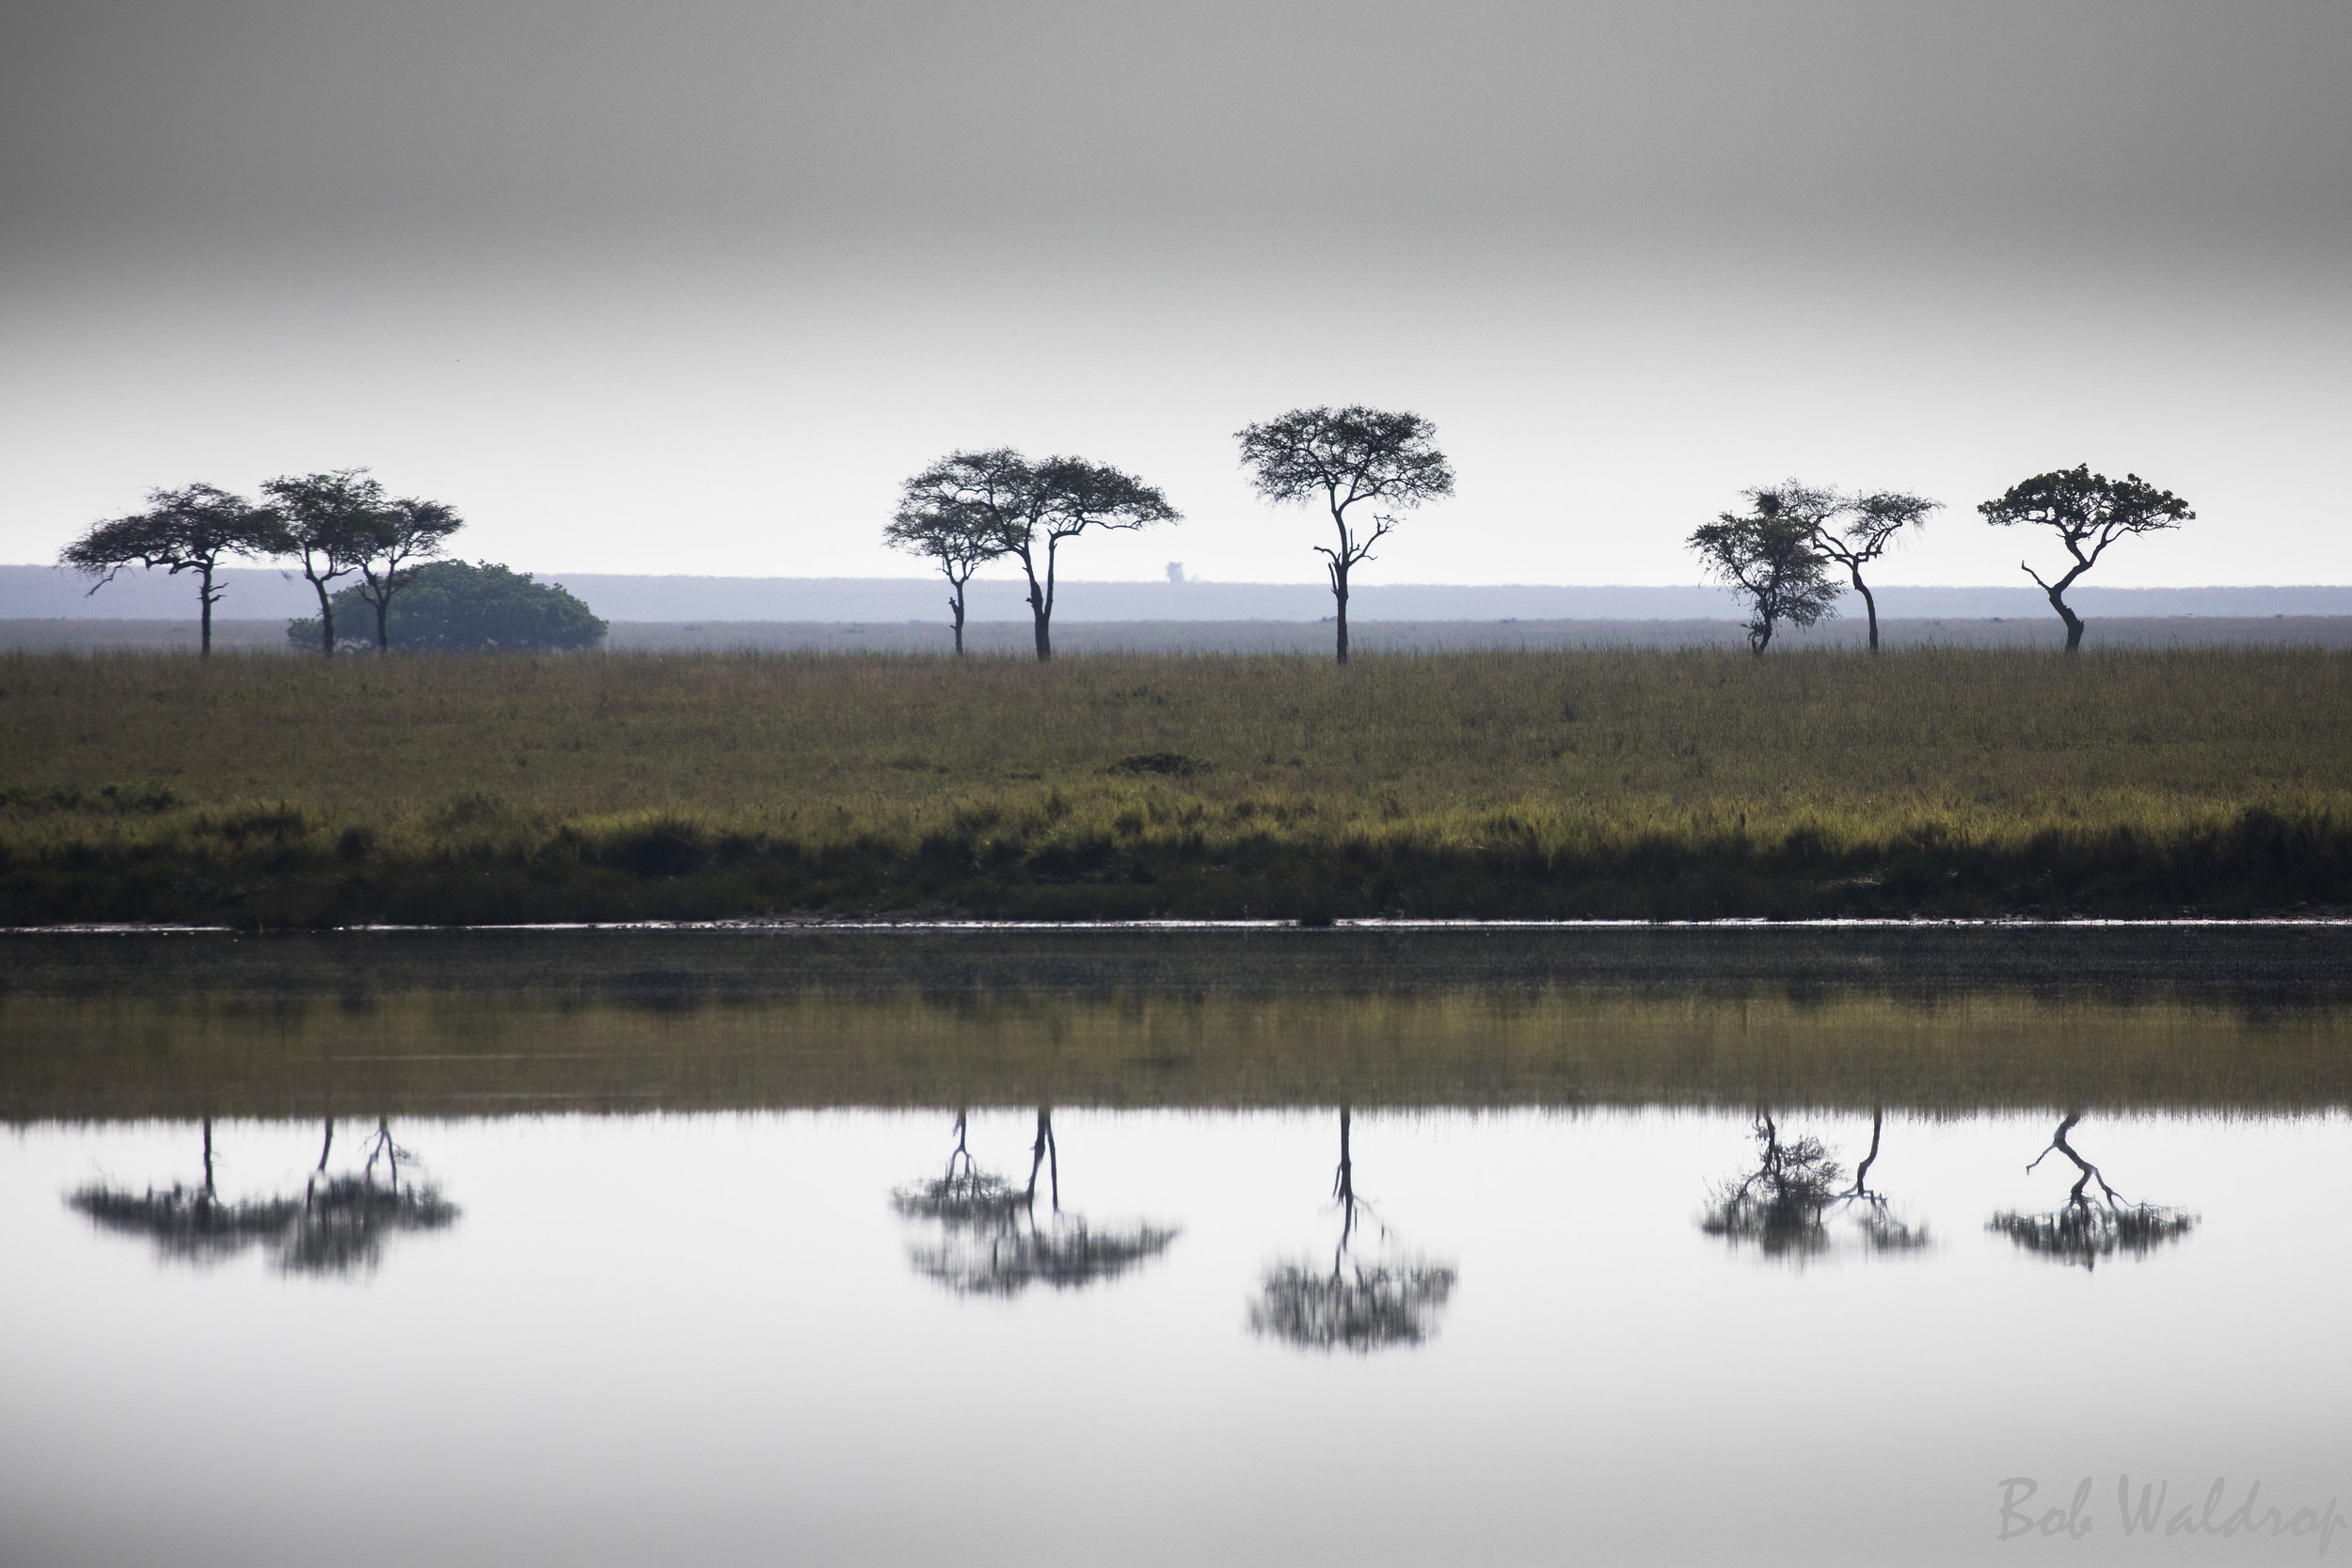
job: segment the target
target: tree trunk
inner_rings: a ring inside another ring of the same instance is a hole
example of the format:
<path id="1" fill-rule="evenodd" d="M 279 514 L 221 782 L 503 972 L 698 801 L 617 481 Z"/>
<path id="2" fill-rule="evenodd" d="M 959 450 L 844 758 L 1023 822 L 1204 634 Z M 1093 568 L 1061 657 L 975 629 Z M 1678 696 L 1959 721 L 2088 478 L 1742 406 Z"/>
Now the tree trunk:
<path id="1" fill-rule="evenodd" d="M 955 657 L 961 657 L 964 654 L 964 626 L 965 618 L 964 587 L 959 582 L 949 602 L 951 610 Z"/>
<path id="2" fill-rule="evenodd" d="M 1857 567 L 1850 571 L 1853 585 L 1865 599 L 1868 628 L 1867 639 L 1868 649 L 1873 654 L 1880 652 L 1880 633 L 1874 597 L 1865 583 Z"/>
<path id="3" fill-rule="evenodd" d="M 2082 621 L 2064 601 L 2063 593 L 2092 564 L 2090 560 L 2081 560 L 2077 551 L 2078 564 L 2054 583 L 2044 581 L 2026 563 L 2021 562 L 2021 569 L 2044 591 L 2046 597 L 2067 627 L 2066 653 L 2078 653 L 2085 628 Z"/>
<path id="4" fill-rule="evenodd" d="M 1336 606 L 1336 662 L 1342 666 L 1348 662 L 1349 649 L 1347 614 L 1348 597 L 1346 565 L 1335 562 L 1330 569 L 1330 579 Z"/>
<path id="5" fill-rule="evenodd" d="M 1052 655 L 1050 626 L 1054 598 L 1057 541 L 1049 534 L 1047 569 L 1041 588 L 1025 557 L 1024 563 L 1030 582 L 1030 599 L 1033 612 L 1036 654 L 1041 662 L 1050 661 Z"/>
<path id="6" fill-rule="evenodd" d="M 1350 1148 L 1351 1106 L 1343 1104 L 1339 1112 L 1340 1154 L 1335 1180 L 1335 1196 L 1343 1201 L 1352 1202 L 1353 1196 L 1352 1177 L 1352 1160 Z"/>
<path id="7" fill-rule="evenodd" d="M 2086 626 L 2063 600 L 2063 593 L 2069 579 L 2062 579 L 2056 585 L 2044 585 L 2047 598 L 2066 626 L 2065 651 L 2070 654 L 2078 652 Z"/>
<path id="8" fill-rule="evenodd" d="M 1050 622 L 1053 605 L 1053 590 L 1055 562 L 1053 543 L 1049 538 L 1047 572 L 1041 584 L 1026 549 L 1013 551 L 1021 562 L 1028 587 L 1028 600 L 1033 615 L 1034 641 L 1037 657 L 1041 663 L 1052 658 Z"/>
<path id="9" fill-rule="evenodd" d="M 377 641 L 377 650 L 380 656 L 389 652 L 389 646 L 387 624 L 389 604 L 389 592 L 378 595 L 374 607 Z"/>
<path id="10" fill-rule="evenodd" d="M 334 622 L 330 599 L 326 582 L 312 576 L 311 579 L 320 603 L 321 611 L 322 657 L 331 657 L 335 650 Z"/>
<path id="11" fill-rule="evenodd" d="M 214 599 L 213 583 L 213 567 L 208 563 L 201 565 L 199 657 L 208 657 L 211 651 Z"/>
<path id="12" fill-rule="evenodd" d="M 1869 1169 L 1879 1156 L 1883 1124 L 1883 1105 L 1874 1106 L 1871 1139 L 1868 1152 L 1856 1167 L 1854 1178 L 1854 1190 L 1857 1195 L 1867 1194 L 1867 1177 Z"/>
<path id="13" fill-rule="evenodd" d="M 1334 1181 L 1334 1196 L 1343 1212 L 1343 1224 L 1340 1241 L 1334 1259 L 1334 1279 L 1338 1277 L 1352 1234 L 1356 1205 L 1353 1189 L 1350 1140 L 1351 1108 L 1343 1103 L 1340 1108 L 1340 1157 Z"/>

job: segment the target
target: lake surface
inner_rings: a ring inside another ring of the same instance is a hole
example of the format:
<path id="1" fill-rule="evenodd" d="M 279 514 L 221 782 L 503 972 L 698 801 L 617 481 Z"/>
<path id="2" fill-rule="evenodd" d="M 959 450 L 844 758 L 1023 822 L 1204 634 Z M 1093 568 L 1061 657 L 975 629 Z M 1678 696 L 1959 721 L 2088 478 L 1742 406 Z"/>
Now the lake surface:
<path id="1" fill-rule="evenodd" d="M 541 1562 L 2175 1562 L 2336 1560 L 2352 1553 L 2352 1246 L 2337 1219 L 2352 1151 L 2344 938 L 2308 928 L 2165 935 L 1624 933 L 1406 942 L 1305 931 L 1167 943 L 998 938 L 955 950 L 867 935 L 692 942 L 59 940 L 8 948 L 0 1018 L 0 1559 L 11 1563 Z"/>

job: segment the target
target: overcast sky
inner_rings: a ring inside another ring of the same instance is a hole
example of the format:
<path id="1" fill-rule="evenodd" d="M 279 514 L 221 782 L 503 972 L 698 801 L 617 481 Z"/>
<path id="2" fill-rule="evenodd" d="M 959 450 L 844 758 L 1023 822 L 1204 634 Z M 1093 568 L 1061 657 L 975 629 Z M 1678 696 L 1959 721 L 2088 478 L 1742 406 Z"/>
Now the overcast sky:
<path id="1" fill-rule="evenodd" d="M 1187 520 L 1165 533 L 1080 542 L 1065 575 L 1311 580 L 1315 519 L 1260 506 L 1234 466 L 1233 430 L 1298 404 L 1366 402 L 1426 414 L 1461 474 L 1458 499 L 1412 516 L 1367 581 L 1674 582 L 1696 576 L 1679 540 L 1748 486 L 1780 478 L 1923 491 L 1949 504 L 1888 581 L 2010 583 L 2056 546 L 1983 527 L 1972 507 L 2027 473 L 2082 462 L 2175 489 L 2201 513 L 2182 532 L 2122 546 L 2094 579 L 2118 585 L 2352 580 L 2352 5 L 2232 3 L 1784 4 L 755 4 L 748 0 L 14 0 L 0 36 L 0 561 L 35 562 L 153 486 L 358 465 L 466 513 L 465 551 L 536 570 L 914 576 L 877 541 L 900 480 L 948 448 L 1007 444 L 1115 462 L 1164 486 Z"/>

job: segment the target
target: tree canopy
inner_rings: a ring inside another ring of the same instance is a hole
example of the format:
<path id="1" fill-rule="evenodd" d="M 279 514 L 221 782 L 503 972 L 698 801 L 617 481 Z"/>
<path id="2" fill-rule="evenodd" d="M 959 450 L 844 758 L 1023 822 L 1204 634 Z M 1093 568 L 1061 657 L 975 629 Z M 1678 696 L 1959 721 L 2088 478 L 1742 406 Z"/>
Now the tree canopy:
<path id="1" fill-rule="evenodd" d="M 1874 594 L 1863 576 L 1863 568 L 1882 557 L 1908 530 L 1915 531 L 1941 503 L 1906 493 L 1891 491 L 1847 495 L 1833 487 L 1815 486 L 1791 479 L 1775 485 L 1744 491 L 1756 515 L 1791 517 L 1807 525 L 1814 547 L 1825 558 L 1845 567 L 1854 590 L 1864 600 L 1867 624 L 1867 645 L 1874 654 L 1880 648 L 1880 633 Z"/>
<path id="2" fill-rule="evenodd" d="M 377 651 L 389 650 L 388 614 L 395 595 L 414 580 L 418 563 L 440 554 L 452 535 L 465 525 L 454 510 L 443 502 L 404 497 L 389 502 L 379 515 L 375 549 L 359 560 L 362 581 L 352 590 L 374 613 Z"/>
<path id="3" fill-rule="evenodd" d="M 364 563 L 387 546 L 395 525 L 390 502 L 381 483 L 360 468 L 275 478 L 261 486 L 286 532 L 285 553 L 297 555 L 321 606 L 317 627 L 322 654 L 330 657 L 336 649 L 335 615 L 341 594 L 330 595 L 329 583 L 359 571 Z"/>
<path id="4" fill-rule="evenodd" d="M 1326 406 L 1297 409 L 1236 432 L 1242 461 L 1261 497 L 1277 505 L 1323 500 L 1335 527 L 1336 546 L 1314 546 L 1325 558 L 1335 602 L 1336 661 L 1347 662 L 1348 575 L 1354 566 L 1372 559 L 1372 547 L 1397 526 L 1395 511 L 1453 495 L 1454 475 L 1435 443 L 1436 426 L 1417 414 L 1378 410 L 1359 404 L 1336 409 Z M 1347 514 L 1359 504 L 1370 507 L 1370 531 L 1361 532 Z"/>
<path id="5" fill-rule="evenodd" d="M 1745 624 L 1752 653 L 1761 657 L 1782 622 L 1800 627 L 1810 626 L 1830 613 L 1838 589 L 1827 579 L 1827 559 L 1815 546 L 1813 525 L 1806 518 L 1776 508 L 1769 513 L 1760 508 L 1744 516 L 1727 513 L 1695 530 L 1687 542 L 1710 575 L 1726 583 L 1748 603 L 1750 614 Z"/>
<path id="6" fill-rule="evenodd" d="M 884 530 L 885 542 L 894 547 L 929 559 L 951 585 L 950 608 L 955 653 L 963 655 L 967 583 L 981 565 L 1004 553 L 1004 518 L 982 500 L 964 495 L 951 458 L 910 479 L 903 488 L 899 505 Z"/>
<path id="7" fill-rule="evenodd" d="M 2057 534 L 2074 564 L 2055 580 L 2047 580 L 2023 561 L 2020 568 L 2041 587 L 2067 628 L 2066 651 L 2079 651 L 2085 625 L 2064 599 L 2064 592 L 2095 564 L 2107 548 L 2122 538 L 2171 529 L 2196 515 L 2184 500 L 2130 474 L 2116 482 L 2078 465 L 2074 469 L 2048 471 L 2017 483 L 2000 497 L 1979 503 L 1978 510 L 1993 527 L 2025 524 L 2047 528 Z"/>
<path id="8" fill-rule="evenodd" d="M 1090 530 L 1129 531 L 1182 518 L 1159 489 L 1113 467 L 1069 455 L 1031 461 L 1010 448 L 953 451 L 907 481 L 900 508 L 931 516 L 944 526 L 970 529 L 974 542 L 992 546 L 991 553 L 1018 560 L 1026 578 L 1038 658 L 1052 658 L 1050 625 L 1055 604 L 1057 554 L 1061 543 Z"/>
<path id="9" fill-rule="evenodd" d="M 198 576 L 200 610 L 200 656 L 211 652 L 213 610 L 224 589 L 215 583 L 215 571 L 229 558 L 282 554 L 289 541 L 278 515 L 208 483 L 199 483 L 176 490 L 155 488 L 148 494 L 148 511 L 98 523 L 61 552 L 60 563 L 96 578 L 89 591 L 93 594 L 128 565 L 165 569 L 170 576 L 191 571 Z"/>

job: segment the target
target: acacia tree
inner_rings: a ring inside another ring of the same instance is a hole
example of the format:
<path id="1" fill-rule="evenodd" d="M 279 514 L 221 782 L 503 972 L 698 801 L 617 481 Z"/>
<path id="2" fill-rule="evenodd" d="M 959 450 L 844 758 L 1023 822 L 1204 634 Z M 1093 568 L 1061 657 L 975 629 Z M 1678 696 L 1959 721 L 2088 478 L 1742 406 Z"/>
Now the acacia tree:
<path id="1" fill-rule="evenodd" d="M 1000 534 L 1004 553 L 1019 560 L 1024 569 L 1033 618 L 1036 653 L 1041 662 L 1052 658 L 1050 623 L 1055 602 L 1057 559 L 1059 544 L 1092 528 L 1129 532 L 1155 523 L 1176 523 L 1182 517 L 1158 489 L 1117 468 L 1074 457 L 1057 456 L 1034 466 L 1021 522 Z M 1043 574 L 1040 576 L 1038 556 L 1042 544 Z"/>
<path id="2" fill-rule="evenodd" d="M 393 531 L 393 514 L 380 483 L 361 468 L 276 478 L 261 486 L 287 531 L 286 553 L 299 555 L 305 578 L 310 582 L 318 598 L 323 656 L 331 657 L 335 650 L 334 608 L 327 584 L 356 572 L 383 550 Z"/>
<path id="3" fill-rule="evenodd" d="M 1880 634 L 1874 596 L 1861 569 L 1883 555 L 1907 530 L 1922 526 L 1928 514 L 1940 508 L 1939 502 L 1900 492 L 1878 492 L 1847 497 L 1833 487 L 1812 487 L 1793 479 L 1777 485 L 1744 492 L 1758 515 L 1793 516 L 1809 526 L 1813 546 L 1830 561 L 1844 566 L 1866 606 L 1868 649 L 1879 652 Z"/>
<path id="4" fill-rule="evenodd" d="M 967 496 L 953 466 L 968 454 L 955 454 L 907 481 L 898 511 L 884 529 L 884 540 L 893 546 L 930 559 L 951 584 L 950 606 L 956 656 L 963 656 L 967 583 L 982 564 L 1003 554 L 1003 524 L 984 502 Z"/>
<path id="5" fill-rule="evenodd" d="M 454 510 L 443 502 L 404 498 L 390 501 L 379 516 L 376 547 L 358 562 L 362 582 L 354 587 L 358 596 L 373 609 L 378 654 L 389 652 L 388 614 L 393 596 L 413 579 L 417 565 L 441 554 L 448 539 L 465 525 Z"/>
<path id="6" fill-rule="evenodd" d="M 1799 627 L 1809 627 L 1830 612 L 1838 589 L 1827 580 L 1828 559 L 1814 546 L 1814 529 L 1803 516 L 1760 506 L 1745 517 L 1727 513 L 1695 530 L 1687 541 L 1708 573 L 1728 584 L 1750 604 L 1750 616 L 1744 624 L 1753 654 L 1760 658 L 1782 621 Z"/>
<path id="7" fill-rule="evenodd" d="M 274 515 L 231 493 L 199 483 L 179 490 L 156 489 L 149 492 L 147 512 L 99 522 L 61 552 L 60 563 L 96 578 L 87 593 L 93 594 L 128 565 L 166 569 L 170 576 L 192 571 L 199 578 L 200 613 L 199 655 L 207 657 L 211 652 L 213 610 L 223 591 L 214 575 L 229 558 L 282 554 L 286 545 L 285 531 Z"/>
<path id="8" fill-rule="evenodd" d="M 1250 471 L 1254 487 L 1267 500 L 1280 505 L 1322 499 L 1336 529 L 1337 548 L 1319 546 L 1335 599 L 1336 659 L 1343 665 L 1348 659 L 1348 578 L 1352 567 L 1372 559 L 1372 546 L 1398 526 L 1394 511 L 1453 495 L 1454 476 L 1445 457 L 1434 446 L 1435 425 L 1419 415 L 1351 405 L 1337 410 L 1324 406 L 1295 410 L 1236 433 L 1243 466 Z M 1368 505 L 1369 531 L 1359 532 L 1347 515 L 1358 505 Z"/>
<path id="9" fill-rule="evenodd" d="M 2123 537 L 2171 529 L 2196 516 L 2184 500 L 2130 474 L 2118 483 L 2078 465 L 2075 469 L 2049 471 L 2020 482 L 1999 498 L 1980 503 L 1977 509 L 1994 527 L 2028 523 L 2053 530 L 2074 563 L 2053 582 L 2044 579 L 2023 561 L 2020 568 L 2041 587 L 2067 628 L 2066 652 L 2079 651 L 2085 625 L 2064 600 L 2064 592 L 2093 566 L 2109 546 Z"/>
<path id="10" fill-rule="evenodd" d="M 929 466 L 905 483 L 899 513 L 885 530 L 885 538 L 901 547 L 914 548 L 899 533 L 900 521 L 913 515 L 934 514 L 942 524 L 971 529 L 973 549 L 985 549 L 991 558 L 1009 553 L 1012 538 L 1028 534 L 1039 486 L 1035 466 L 1011 448 L 955 451 Z M 961 652 L 962 584 L 959 582 L 951 607 L 956 612 L 958 652 Z M 1043 629 L 1040 630 L 1040 657 L 1048 657 Z"/>
<path id="11" fill-rule="evenodd" d="M 1041 662 L 1052 657 L 1050 624 L 1054 608 L 1058 546 L 1090 529 L 1132 531 L 1182 518 L 1158 489 L 1113 467 L 1074 457 L 1055 457 L 1034 463 L 1010 449 L 952 452 L 907 482 L 907 495 L 922 495 L 924 506 L 963 508 L 994 554 L 1018 559 L 1026 578 L 1037 656 Z"/>

